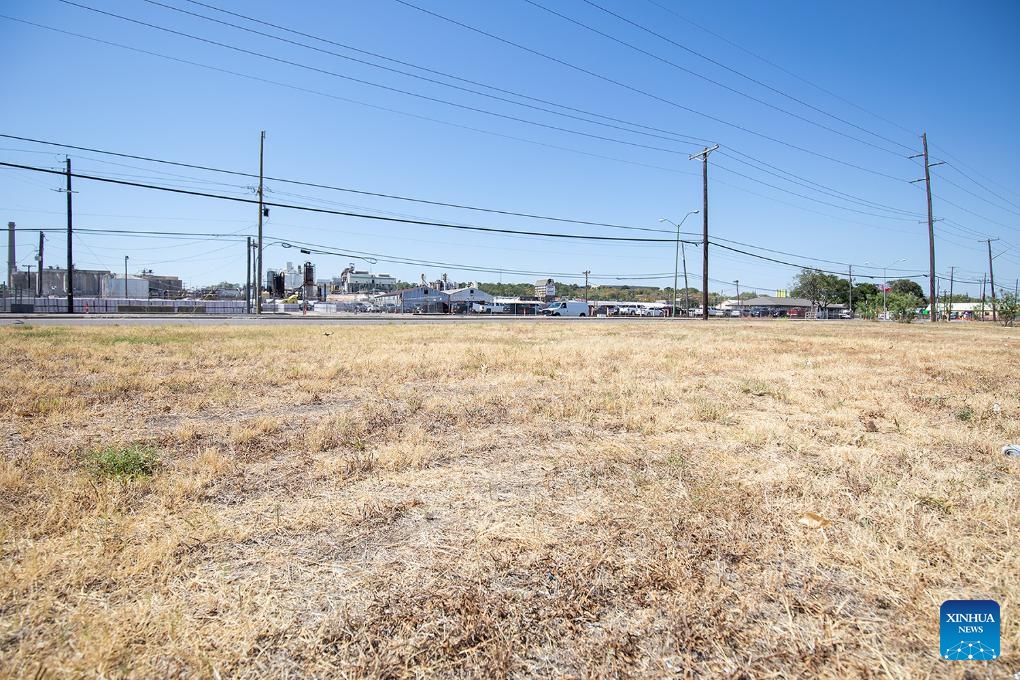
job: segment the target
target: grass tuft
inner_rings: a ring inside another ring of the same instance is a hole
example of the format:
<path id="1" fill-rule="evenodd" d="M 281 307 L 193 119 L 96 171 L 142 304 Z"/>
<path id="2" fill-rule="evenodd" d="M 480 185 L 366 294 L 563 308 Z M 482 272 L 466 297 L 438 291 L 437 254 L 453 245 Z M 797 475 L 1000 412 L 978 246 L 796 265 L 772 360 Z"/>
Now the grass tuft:
<path id="1" fill-rule="evenodd" d="M 957 410 L 954 415 L 959 420 L 965 422 L 971 421 L 975 415 L 973 409 L 968 406 L 962 408 Z"/>
<path id="2" fill-rule="evenodd" d="M 153 475 L 159 465 L 159 457 L 156 450 L 151 447 L 140 445 L 129 445 L 127 446 L 110 446 L 90 451 L 86 456 L 87 466 L 93 473 L 102 477 L 125 478 L 147 477 Z"/>

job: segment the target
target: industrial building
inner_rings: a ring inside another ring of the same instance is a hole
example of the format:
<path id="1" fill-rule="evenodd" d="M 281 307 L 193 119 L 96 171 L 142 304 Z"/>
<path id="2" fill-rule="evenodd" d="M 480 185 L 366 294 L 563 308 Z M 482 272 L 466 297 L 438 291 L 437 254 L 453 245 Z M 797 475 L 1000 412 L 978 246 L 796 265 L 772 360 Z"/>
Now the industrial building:
<path id="1" fill-rule="evenodd" d="M 486 292 L 474 287 L 470 287 L 444 291 L 448 298 L 452 313 L 464 313 L 470 310 L 472 303 L 479 303 L 492 304 L 494 300 L 493 296 Z"/>
<path id="2" fill-rule="evenodd" d="M 39 280 L 39 272 L 14 272 L 11 277 L 11 288 L 19 289 L 30 295 L 49 296 L 64 296 L 68 294 L 66 268 L 48 267 L 42 271 L 42 291 L 38 290 Z M 104 281 L 111 276 L 111 272 L 100 270 L 85 270 L 75 268 L 74 273 L 74 295 L 101 297 L 103 291 Z"/>
<path id="3" fill-rule="evenodd" d="M 137 276 L 128 276 L 126 279 L 122 276 L 113 275 L 103 278 L 103 286 L 102 297 L 115 298 L 140 299 L 149 299 L 150 284 L 147 279 Z M 76 289 L 76 294 L 79 294 Z"/>
<path id="4" fill-rule="evenodd" d="M 152 270 L 143 270 L 139 276 L 149 282 L 148 296 L 154 298 L 170 299 L 184 296 L 184 288 L 182 280 L 176 276 L 154 274 Z"/>
<path id="5" fill-rule="evenodd" d="M 275 276 L 282 276 L 284 290 L 290 291 L 303 285 L 304 278 L 302 268 L 298 268 L 294 266 L 293 262 L 287 261 L 284 269 L 280 270 L 269 270 L 267 274 Z"/>
<path id="6" fill-rule="evenodd" d="M 415 286 L 415 287 L 373 297 L 374 304 L 383 307 L 394 306 L 401 312 L 436 313 L 448 313 L 450 309 L 450 298 L 448 293 L 426 285 Z"/>
<path id="7" fill-rule="evenodd" d="M 339 277 L 333 279 L 330 292 L 347 294 L 354 293 L 371 293 L 396 290 L 397 284 L 396 278 L 387 273 L 375 273 L 367 271 L 356 270 L 353 264 L 342 271 Z"/>

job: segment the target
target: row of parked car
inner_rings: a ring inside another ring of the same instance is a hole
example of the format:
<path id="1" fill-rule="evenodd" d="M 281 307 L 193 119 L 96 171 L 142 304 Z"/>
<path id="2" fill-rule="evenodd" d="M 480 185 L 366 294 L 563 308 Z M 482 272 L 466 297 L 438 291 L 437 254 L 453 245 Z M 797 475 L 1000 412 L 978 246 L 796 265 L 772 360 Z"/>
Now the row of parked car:
<path id="1" fill-rule="evenodd" d="M 594 315 L 607 317 L 614 316 L 657 317 L 665 316 L 665 310 L 660 307 L 653 307 L 635 304 L 633 305 L 623 304 L 625 305 L 599 305 L 595 307 Z"/>

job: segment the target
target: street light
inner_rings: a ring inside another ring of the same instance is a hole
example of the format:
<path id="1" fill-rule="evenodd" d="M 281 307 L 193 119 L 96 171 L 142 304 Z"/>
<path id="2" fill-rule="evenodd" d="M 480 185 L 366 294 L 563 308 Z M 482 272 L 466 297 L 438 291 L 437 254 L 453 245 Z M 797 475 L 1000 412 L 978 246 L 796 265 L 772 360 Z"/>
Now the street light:
<path id="1" fill-rule="evenodd" d="M 124 259 L 124 285 L 125 299 L 129 298 L 128 297 L 128 264 L 129 256 L 125 254 Z"/>
<path id="2" fill-rule="evenodd" d="M 675 269 L 674 276 L 672 315 L 675 317 L 677 300 L 677 276 L 681 246 L 680 233 L 681 227 L 685 220 L 691 215 L 699 213 L 701 210 L 696 209 L 687 213 L 678 224 L 666 218 L 660 218 L 659 223 L 665 222 L 671 224 L 677 228 Z M 689 293 L 687 281 L 686 263 L 684 254 L 685 299 L 685 314 L 689 309 Z"/>
<path id="3" fill-rule="evenodd" d="M 882 267 L 883 269 L 883 317 L 888 321 L 887 294 L 888 283 L 887 274 L 887 269 L 898 263 L 905 262 L 907 258 L 901 258 Z M 865 262 L 864 265 L 870 265 L 870 262 Z"/>

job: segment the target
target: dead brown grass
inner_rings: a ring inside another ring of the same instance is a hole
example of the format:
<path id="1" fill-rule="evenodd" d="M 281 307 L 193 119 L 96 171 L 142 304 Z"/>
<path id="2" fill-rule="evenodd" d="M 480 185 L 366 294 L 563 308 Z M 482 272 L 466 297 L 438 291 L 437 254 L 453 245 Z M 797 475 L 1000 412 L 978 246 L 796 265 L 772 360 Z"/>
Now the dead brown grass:
<path id="1" fill-rule="evenodd" d="M 6 356 L 0 381 L 0 675 L 60 677 L 666 676 L 737 677 L 1007 677 L 1020 668 L 1020 551 L 1016 550 L 1020 463 L 998 453 L 1003 443 L 1020 441 L 1020 334 L 987 325 L 945 327 L 793 323 L 557 323 L 335 327 L 327 339 L 320 328 L 3 328 L 0 337 Z M 1003 657 L 994 663 L 954 664 L 938 659 L 938 605 L 960 598 L 996 598 L 1003 609 Z M 116 445 L 155 447 L 161 463 L 153 476 L 101 479 L 84 464 L 90 450 Z"/>

